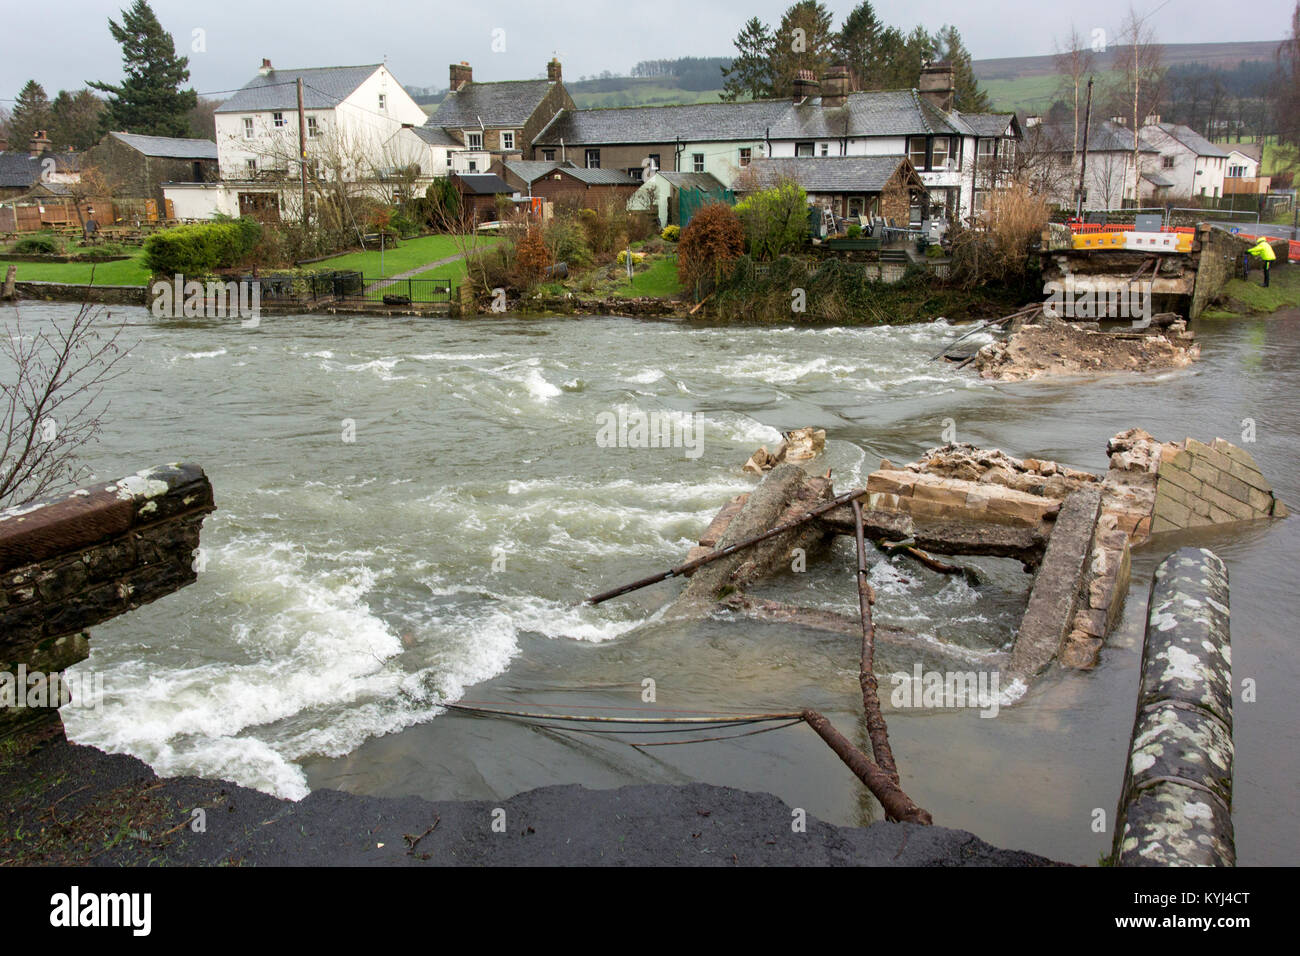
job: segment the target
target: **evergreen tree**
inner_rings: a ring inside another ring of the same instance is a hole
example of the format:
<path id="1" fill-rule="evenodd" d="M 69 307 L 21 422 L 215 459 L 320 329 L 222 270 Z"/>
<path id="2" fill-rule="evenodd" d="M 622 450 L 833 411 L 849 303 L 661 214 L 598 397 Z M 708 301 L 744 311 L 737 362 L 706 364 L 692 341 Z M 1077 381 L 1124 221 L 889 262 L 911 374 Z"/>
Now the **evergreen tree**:
<path id="1" fill-rule="evenodd" d="M 117 130 L 152 135 L 186 137 L 190 129 L 187 114 L 198 103 L 194 89 L 181 90 L 180 86 L 189 78 L 188 58 L 177 56 L 172 36 L 164 30 L 146 0 L 135 0 L 134 4 L 123 12 L 121 25 L 109 20 L 110 34 L 122 46 L 125 77 L 120 86 L 95 81 L 89 86 L 109 94 L 103 125 L 105 130 Z"/>
<path id="2" fill-rule="evenodd" d="M 73 93 L 60 90 L 51 105 L 50 139 L 56 148 L 63 149 L 69 147 L 79 151 L 87 150 L 96 143 L 102 115 L 105 109 L 104 102 L 89 90 L 84 88 Z"/>
<path id="3" fill-rule="evenodd" d="M 870 0 L 864 0 L 845 18 L 835 42 L 835 51 L 839 60 L 850 68 L 854 90 L 879 89 L 886 73 L 882 44 L 885 38 L 886 29 L 876 15 Z"/>
<path id="4" fill-rule="evenodd" d="M 836 35 L 832 28 L 832 13 L 818 0 L 799 0 L 785 11 L 776 33 L 772 59 L 773 95 L 779 98 L 792 95 L 795 75 L 802 69 L 810 70 L 820 80 L 834 59 Z"/>
<path id="5" fill-rule="evenodd" d="M 919 85 L 921 69 L 936 59 L 935 41 L 923 27 L 919 25 L 904 37 L 900 36 L 897 46 L 889 60 L 890 66 L 891 88 L 900 89 L 912 89 Z"/>
<path id="6" fill-rule="evenodd" d="M 51 125 L 52 115 L 50 103 L 46 92 L 41 85 L 33 79 L 24 85 L 17 98 L 8 123 L 8 133 L 11 148 L 15 150 L 26 150 L 34 132 L 38 130 L 48 130 Z"/>
<path id="7" fill-rule="evenodd" d="M 732 101 L 745 97 L 756 99 L 770 97 L 772 93 L 772 72 L 773 38 L 769 28 L 755 16 L 746 23 L 734 41 L 738 54 L 729 65 L 722 68 L 724 83 L 723 100 Z"/>
<path id="8" fill-rule="evenodd" d="M 980 89 L 974 74 L 970 53 L 965 47 L 957 28 L 951 25 L 944 25 L 934 37 L 933 46 L 941 59 L 947 61 L 953 68 L 955 95 L 954 107 L 961 112 L 989 112 L 993 107 L 986 93 Z"/>

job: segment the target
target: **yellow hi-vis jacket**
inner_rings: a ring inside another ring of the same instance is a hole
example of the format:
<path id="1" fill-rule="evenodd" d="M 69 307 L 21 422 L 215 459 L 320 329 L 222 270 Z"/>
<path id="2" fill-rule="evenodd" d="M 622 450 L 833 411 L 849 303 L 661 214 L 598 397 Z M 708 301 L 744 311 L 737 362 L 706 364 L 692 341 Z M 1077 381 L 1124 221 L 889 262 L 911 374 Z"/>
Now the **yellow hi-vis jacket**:
<path id="1" fill-rule="evenodd" d="M 1261 239 L 1256 245 L 1247 250 L 1248 254 L 1259 258 L 1265 262 L 1270 262 L 1275 261 L 1276 256 L 1271 246 L 1267 240 Z"/>

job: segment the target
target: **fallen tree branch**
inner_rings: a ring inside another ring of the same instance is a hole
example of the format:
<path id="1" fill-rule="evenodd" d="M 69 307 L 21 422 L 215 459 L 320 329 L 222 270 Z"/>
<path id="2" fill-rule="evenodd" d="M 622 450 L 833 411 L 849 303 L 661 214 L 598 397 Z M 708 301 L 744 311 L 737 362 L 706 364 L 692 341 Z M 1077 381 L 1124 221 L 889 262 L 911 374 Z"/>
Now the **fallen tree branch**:
<path id="1" fill-rule="evenodd" d="M 916 805 L 891 777 L 837 731 L 824 716 L 815 710 L 807 709 L 802 714 L 804 720 L 831 748 L 849 768 L 868 788 L 884 809 L 888 818 L 896 821 L 932 825 L 933 820 L 929 812 Z"/>
<path id="2" fill-rule="evenodd" d="M 881 769 L 891 777 L 896 786 L 899 782 L 899 776 L 888 738 L 887 726 L 882 714 L 878 693 L 878 686 L 874 670 L 874 625 L 871 608 L 875 601 L 875 593 L 868 581 L 862 509 L 856 498 L 852 503 L 854 516 L 857 557 L 857 585 L 859 600 L 861 631 L 862 635 L 859 678 L 868 732 L 875 760 Z"/>

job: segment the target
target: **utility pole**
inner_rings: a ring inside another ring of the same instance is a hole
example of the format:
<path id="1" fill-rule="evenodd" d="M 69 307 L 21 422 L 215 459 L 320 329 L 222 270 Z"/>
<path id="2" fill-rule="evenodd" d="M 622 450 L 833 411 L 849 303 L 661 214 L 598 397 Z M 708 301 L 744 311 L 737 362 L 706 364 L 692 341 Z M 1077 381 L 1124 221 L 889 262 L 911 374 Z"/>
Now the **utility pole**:
<path id="1" fill-rule="evenodd" d="M 1083 207 L 1085 200 L 1086 182 L 1085 177 L 1087 161 L 1088 137 L 1090 122 L 1091 104 L 1093 85 L 1093 79 L 1090 75 L 1088 80 L 1080 166 L 1080 176 L 1077 196 L 1076 213 L 1076 219 L 1083 220 Z"/>
<path id="2" fill-rule="evenodd" d="M 308 224 L 307 158 L 305 125 L 303 79 L 299 77 L 296 83 L 299 145 L 302 216 L 302 220 L 304 227 Z"/>

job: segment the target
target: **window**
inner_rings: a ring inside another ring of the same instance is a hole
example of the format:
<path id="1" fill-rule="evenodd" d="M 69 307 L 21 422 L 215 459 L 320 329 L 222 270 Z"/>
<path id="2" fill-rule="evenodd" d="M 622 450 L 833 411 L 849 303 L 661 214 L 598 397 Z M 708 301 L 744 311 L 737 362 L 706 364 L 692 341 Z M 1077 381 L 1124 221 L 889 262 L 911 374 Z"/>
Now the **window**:
<path id="1" fill-rule="evenodd" d="M 446 165 L 449 169 L 453 167 L 453 157 L 451 151 L 448 151 L 446 155 Z"/>
<path id="2" fill-rule="evenodd" d="M 739 151 L 739 166 L 743 168 L 750 165 L 752 156 L 752 148 L 741 148 Z"/>
<path id="3" fill-rule="evenodd" d="M 650 162 L 650 168 L 652 172 L 657 172 L 661 167 L 660 158 L 660 154 L 649 154 L 648 158 Z"/>
<path id="4" fill-rule="evenodd" d="M 477 160 L 475 159 L 469 159 L 467 162 L 467 172 L 471 173 L 475 173 L 478 171 Z"/>
<path id="5" fill-rule="evenodd" d="M 501 148 L 508 151 L 514 149 L 514 139 L 515 135 L 513 131 L 503 131 L 501 134 Z"/>
<path id="6" fill-rule="evenodd" d="M 542 158 L 546 161 L 554 161 L 556 157 L 556 150 L 552 148 L 550 149 L 542 149 Z"/>
<path id="7" fill-rule="evenodd" d="M 278 111 L 273 113 L 273 123 L 275 128 L 281 128 L 285 126 L 285 121 L 283 112 Z"/>
<path id="8" fill-rule="evenodd" d="M 311 116 L 307 118 L 307 134 L 309 138 L 319 138 L 320 132 L 317 117 Z"/>
<path id="9" fill-rule="evenodd" d="M 471 131 L 466 133 L 466 142 L 468 147 L 472 149 L 482 149 L 483 145 L 483 135 L 481 131 Z"/>
<path id="10" fill-rule="evenodd" d="M 931 153 L 931 169 L 946 169 L 950 154 L 951 142 L 948 137 L 934 137 L 932 140 Z"/>
<path id="11" fill-rule="evenodd" d="M 254 138 L 254 120 L 250 117 L 245 117 L 243 120 L 243 124 L 244 138 L 250 140 Z"/>
<path id="12" fill-rule="evenodd" d="M 987 164 L 996 158 L 996 152 L 997 140 L 987 138 L 978 140 L 977 153 L 978 160 L 983 164 Z"/>
<path id="13" fill-rule="evenodd" d="M 1175 157 L 1167 155 L 1162 157 L 1162 167 L 1165 169 L 1172 169 L 1175 165 Z"/>
<path id="14" fill-rule="evenodd" d="M 255 176 L 257 171 L 257 160 L 254 158 L 246 158 L 246 170 L 250 177 Z"/>
<path id="15" fill-rule="evenodd" d="M 703 173 L 705 170 L 705 154 L 701 153 L 694 153 L 692 156 L 692 170 L 696 173 Z"/>
<path id="16" fill-rule="evenodd" d="M 795 153 L 796 157 L 812 157 L 814 154 L 814 144 L 810 142 L 796 143 L 796 149 Z"/>
<path id="17" fill-rule="evenodd" d="M 585 152 L 585 167 L 591 169 L 596 169 L 600 168 L 600 149 L 587 149 Z"/>
<path id="18" fill-rule="evenodd" d="M 829 155 L 829 143 L 820 143 L 820 155 L 824 157 Z"/>
<path id="19" fill-rule="evenodd" d="M 637 181 L 643 181 L 643 171 L 642 167 L 628 167 L 626 170 L 626 175 L 630 178 Z"/>
<path id="20" fill-rule="evenodd" d="M 910 137 L 908 141 L 908 151 L 910 160 L 913 166 L 920 171 L 928 168 L 927 145 L 927 141 L 925 137 Z"/>
<path id="21" fill-rule="evenodd" d="M 382 111 L 386 109 L 386 95 L 383 93 L 378 93 L 378 108 Z"/>

